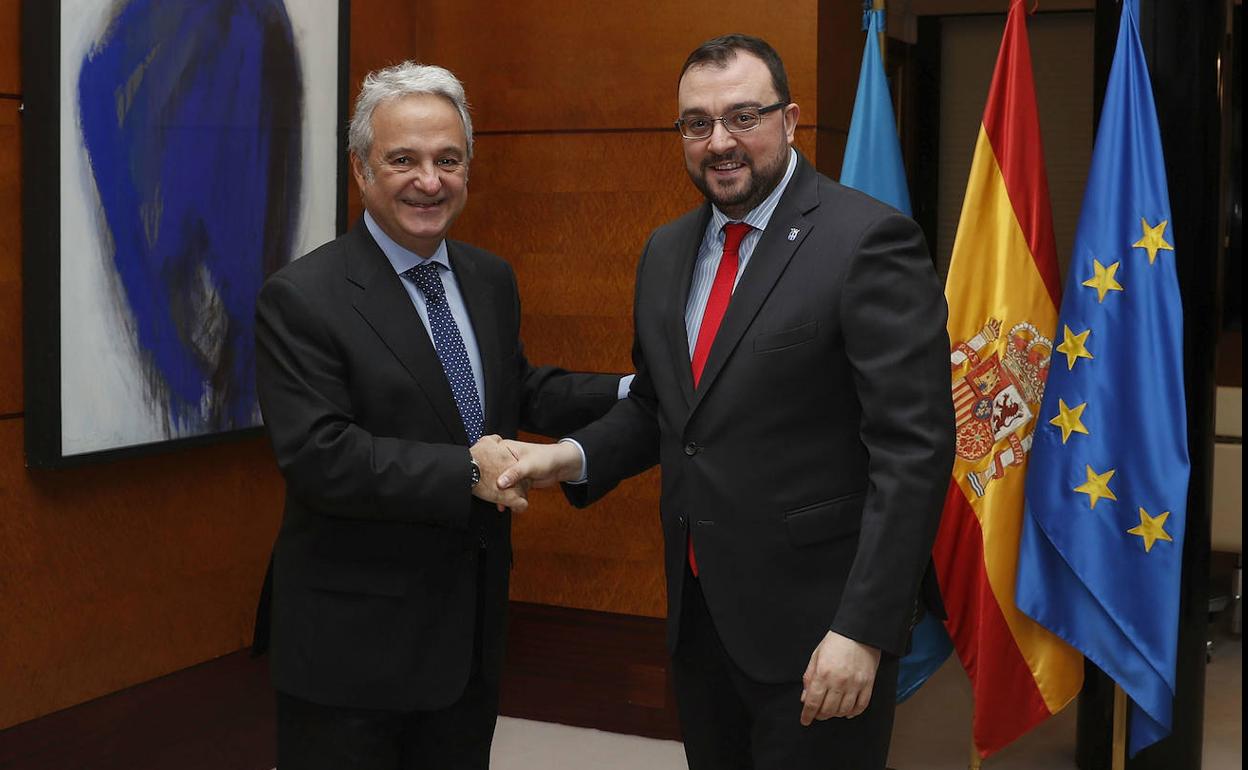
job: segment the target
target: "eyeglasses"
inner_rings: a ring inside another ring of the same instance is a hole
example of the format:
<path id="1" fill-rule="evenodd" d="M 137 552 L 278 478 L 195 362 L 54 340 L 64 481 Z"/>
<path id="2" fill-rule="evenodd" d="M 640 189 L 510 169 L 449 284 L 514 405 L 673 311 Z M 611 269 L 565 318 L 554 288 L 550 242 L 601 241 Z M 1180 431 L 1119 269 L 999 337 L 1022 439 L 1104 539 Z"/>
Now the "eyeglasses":
<path id="1" fill-rule="evenodd" d="M 713 117 L 702 115 L 693 115 L 676 120 L 674 125 L 685 139 L 694 140 L 706 139 L 712 135 L 716 122 L 722 122 L 726 130 L 731 133 L 744 133 L 755 129 L 760 125 L 763 115 L 786 106 L 786 102 L 781 101 L 764 107 L 748 107 L 732 111 L 719 117 Z"/>

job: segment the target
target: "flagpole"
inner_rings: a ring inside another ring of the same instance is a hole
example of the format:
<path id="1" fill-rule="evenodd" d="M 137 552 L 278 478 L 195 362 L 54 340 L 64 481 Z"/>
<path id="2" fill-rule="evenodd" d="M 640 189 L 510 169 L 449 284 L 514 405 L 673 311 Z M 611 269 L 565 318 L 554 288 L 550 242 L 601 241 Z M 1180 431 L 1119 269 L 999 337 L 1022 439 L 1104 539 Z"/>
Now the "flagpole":
<path id="1" fill-rule="evenodd" d="M 982 759 L 975 743 L 974 736 L 972 735 L 970 747 L 970 761 L 968 766 L 968 770 L 981 770 L 982 766 Z"/>
<path id="2" fill-rule="evenodd" d="M 1115 683 L 1114 688 L 1113 720 L 1112 727 L 1111 770 L 1125 770 L 1126 761 L 1127 701 L 1125 693 L 1119 685 Z"/>
<path id="3" fill-rule="evenodd" d="M 887 60 L 887 38 L 885 30 L 878 33 L 882 67 L 886 70 Z M 872 10 L 883 12 L 886 10 L 886 5 L 885 0 L 872 0 Z"/>

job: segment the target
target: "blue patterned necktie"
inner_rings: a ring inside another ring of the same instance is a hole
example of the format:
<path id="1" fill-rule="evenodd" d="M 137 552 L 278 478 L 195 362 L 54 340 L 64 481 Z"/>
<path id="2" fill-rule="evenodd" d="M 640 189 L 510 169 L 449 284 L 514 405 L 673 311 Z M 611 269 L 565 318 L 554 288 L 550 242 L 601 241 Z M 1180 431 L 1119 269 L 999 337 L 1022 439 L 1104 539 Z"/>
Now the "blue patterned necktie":
<path id="1" fill-rule="evenodd" d="M 425 299 L 429 324 L 436 350 L 450 387 L 469 440 L 469 445 L 475 444 L 483 432 L 483 413 L 475 381 L 464 342 L 458 326 L 449 308 L 437 263 L 427 262 L 403 272 L 403 276 L 412 280 L 422 293 Z"/>

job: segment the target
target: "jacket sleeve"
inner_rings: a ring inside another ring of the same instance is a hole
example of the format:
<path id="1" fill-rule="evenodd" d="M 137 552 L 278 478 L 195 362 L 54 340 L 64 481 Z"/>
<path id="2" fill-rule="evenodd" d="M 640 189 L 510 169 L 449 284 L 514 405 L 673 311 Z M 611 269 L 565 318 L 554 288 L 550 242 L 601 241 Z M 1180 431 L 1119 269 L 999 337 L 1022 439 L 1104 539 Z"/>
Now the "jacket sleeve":
<path id="1" fill-rule="evenodd" d="M 953 462 L 954 418 L 948 366 L 947 307 L 919 227 L 908 218 L 891 213 L 866 229 L 849 265 L 840 305 L 846 350 L 862 410 L 860 436 L 869 456 L 867 492 L 857 550 L 832 629 L 838 633 L 897 655 L 903 653 L 922 576 L 928 565 Z"/>
<path id="2" fill-rule="evenodd" d="M 465 447 L 373 435 L 356 422 L 348 385 L 348 359 L 325 319 L 299 286 L 279 273 L 265 283 L 257 304 L 257 383 L 263 418 L 289 493 L 313 509 L 338 516 L 409 521 L 467 528 L 471 502 L 469 479 L 469 453 Z"/>

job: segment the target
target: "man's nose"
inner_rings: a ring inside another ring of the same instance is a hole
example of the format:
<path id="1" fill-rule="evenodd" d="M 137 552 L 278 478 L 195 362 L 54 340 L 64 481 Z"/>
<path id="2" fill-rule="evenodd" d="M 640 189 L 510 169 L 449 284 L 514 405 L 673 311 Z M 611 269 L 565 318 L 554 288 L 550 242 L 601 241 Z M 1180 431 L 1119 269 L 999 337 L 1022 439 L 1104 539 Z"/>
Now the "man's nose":
<path id="1" fill-rule="evenodd" d="M 419 166 L 413 174 L 412 183 L 416 190 L 422 194 L 431 196 L 439 192 L 442 186 L 441 176 L 432 164 Z"/>
<path id="2" fill-rule="evenodd" d="M 712 132 L 708 141 L 708 150 L 716 154 L 722 154 L 734 148 L 737 144 L 737 140 L 736 136 L 727 130 L 722 120 L 716 120 L 712 126 Z"/>

